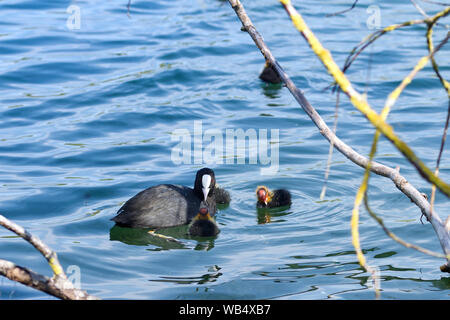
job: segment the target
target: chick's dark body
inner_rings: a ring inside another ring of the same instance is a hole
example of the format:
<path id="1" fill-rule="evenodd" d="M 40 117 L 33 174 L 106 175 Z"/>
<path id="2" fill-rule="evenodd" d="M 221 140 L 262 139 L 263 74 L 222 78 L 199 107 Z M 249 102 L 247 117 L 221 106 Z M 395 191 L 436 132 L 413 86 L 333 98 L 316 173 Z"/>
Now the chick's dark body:
<path id="1" fill-rule="evenodd" d="M 201 237 L 209 236 L 213 236 L 217 235 L 220 231 L 215 222 L 211 220 L 205 219 L 207 220 L 202 220 L 198 219 L 198 220 L 193 221 L 188 230 L 189 234 L 195 236 L 203 236 Z"/>
<path id="2" fill-rule="evenodd" d="M 267 202 L 267 206 L 265 203 L 258 201 L 257 203 L 257 207 L 260 208 L 273 208 L 292 205 L 291 204 L 291 195 L 289 191 L 284 189 L 277 189 L 272 192 L 270 201 Z"/>

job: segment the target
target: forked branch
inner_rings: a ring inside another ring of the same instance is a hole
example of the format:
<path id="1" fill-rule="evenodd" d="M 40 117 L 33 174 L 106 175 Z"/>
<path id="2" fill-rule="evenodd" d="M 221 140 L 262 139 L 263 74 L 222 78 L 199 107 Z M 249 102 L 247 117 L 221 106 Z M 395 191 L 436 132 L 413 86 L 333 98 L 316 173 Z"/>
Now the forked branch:
<path id="1" fill-rule="evenodd" d="M 45 257 L 53 272 L 54 276 L 51 278 L 38 274 L 31 270 L 17 265 L 9 261 L 0 259 L 0 275 L 1 275 L 13 281 L 19 282 L 33 288 L 47 293 L 61 299 L 68 300 L 95 300 L 99 298 L 90 295 L 84 291 L 74 287 L 71 281 L 69 281 L 58 260 L 56 253 L 52 250 L 38 238 L 33 235 L 20 226 L 1 215 L 0 216 L 0 225 L 15 233 L 30 243 Z"/>
<path id="2" fill-rule="evenodd" d="M 354 163 L 365 169 L 369 164 L 369 159 L 358 153 L 336 136 L 305 97 L 300 89 L 298 89 L 276 60 L 265 43 L 262 37 L 256 29 L 239 0 L 228 0 L 243 25 L 243 29 L 247 31 L 263 55 L 266 61 L 266 65 L 270 65 L 278 74 L 281 79 L 302 108 L 318 128 L 320 133 L 342 154 Z M 370 171 L 376 174 L 389 178 L 401 192 L 420 208 L 421 212 L 429 219 L 437 235 L 446 257 L 450 255 L 450 238 L 448 229 L 445 225 L 449 225 L 448 220 L 444 223 L 437 214 L 431 215 L 430 204 L 426 198 L 395 169 L 371 160 L 370 165 Z M 377 117 L 381 120 L 380 116 L 375 113 Z M 448 259 L 446 264 L 450 266 Z"/>

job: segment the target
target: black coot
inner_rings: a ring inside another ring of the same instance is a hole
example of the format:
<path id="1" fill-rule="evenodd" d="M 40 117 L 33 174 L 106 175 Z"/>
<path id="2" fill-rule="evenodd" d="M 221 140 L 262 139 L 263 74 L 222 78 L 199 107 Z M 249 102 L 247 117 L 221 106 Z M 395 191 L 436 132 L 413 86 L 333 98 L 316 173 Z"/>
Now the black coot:
<path id="1" fill-rule="evenodd" d="M 217 235 L 220 231 L 214 219 L 209 213 L 209 209 L 207 205 L 202 202 L 198 211 L 198 214 L 195 216 L 190 224 L 188 231 L 190 235 L 195 236 L 200 236 L 204 237 Z"/>
<path id="2" fill-rule="evenodd" d="M 278 189 L 271 192 L 267 187 L 263 186 L 258 186 L 256 190 L 257 200 L 258 198 L 257 207 L 260 208 L 273 208 L 291 205 L 291 196 L 289 191 L 284 189 Z"/>
<path id="3" fill-rule="evenodd" d="M 215 197 L 216 187 L 216 181 L 214 171 L 208 168 L 204 168 L 197 171 L 193 189 L 185 186 L 166 184 L 159 185 L 151 187 L 137 194 L 126 202 L 118 211 L 118 215 L 110 220 L 115 221 L 117 225 L 128 227 L 152 228 L 176 226 L 189 223 L 196 215 L 199 211 L 200 205 L 203 200 L 206 203 L 209 215 L 213 216 L 216 211 L 216 201 Z"/>

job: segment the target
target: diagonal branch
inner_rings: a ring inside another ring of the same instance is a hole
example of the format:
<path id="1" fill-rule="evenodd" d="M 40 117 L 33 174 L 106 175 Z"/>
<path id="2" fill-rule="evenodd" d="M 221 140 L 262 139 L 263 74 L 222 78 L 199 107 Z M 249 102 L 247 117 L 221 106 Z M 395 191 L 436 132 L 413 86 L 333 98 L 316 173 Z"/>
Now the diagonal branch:
<path id="1" fill-rule="evenodd" d="M 361 167 L 366 168 L 369 162 L 367 158 L 358 153 L 336 136 L 305 97 L 300 89 L 298 89 L 273 56 L 270 50 L 246 13 L 244 8 L 239 0 L 228 0 L 243 25 L 243 27 L 249 34 L 263 55 L 267 64 L 270 64 L 276 71 L 293 96 L 317 127 L 319 131 L 337 150 L 351 161 Z M 399 173 L 399 171 L 385 165 L 372 161 L 370 165 L 370 171 L 374 173 L 391 179 L 395 186 L 420 208 L 421 212 L 426 216 L 431 218 L 430 204 L 424 196 Z M 431 223 L 444 250 L 445 255 L 450 254 L 450 239 L 449 232 L 438 215 L 433 215 Z M 446 221 L 446 225 L 450 225 L 450 219 Z"/>
<path id="2" fill-rule="evenodd" d="M 45 257 L 49 264 L 53 272 L 55 277 L 59 277 L 63 279 L 68 279 L 64 272 L 61 266 L 57 257 L 57 254 L 53 251 L 38 238 L 34 236 L 20 226 L 4 217 L 5 216 L 0 215 L 0 225 L 13 232 L 27 241 L 31 244 Z"/>
<path id="3" fill-rule="evenodd" d="M 327 14 L 326 17 L 330 17 L 342 14 L 350 11 L 355 8 L 355 7 L 358 2 L 358 0 L 355 0 L 351 7 L 338 12 L 336 12 L 331 14 Z"/>
<path id="4" fill-rule="evenodd" d="M 351 225 L 352 233 L 352 238 L 360 265 L 370 272 L 371 268 L 366 264 L 366 260 L 360 246 L 358 229 L 359 213 L 359 208 L 367 192 L 370 175 L 370 163 L 369 161 L 369 166 L 366 168 L 362 182 L 358 190 L 355 198 L 354 207 L 352 211 L 352 221 Z M 439 46 L 428 55 L 420 59 L 419 61 L 413 69 L 389 95 L 387 99 L 384 107 L 381 113 L 382 120 L 385 121 L 391 109 L 394 105 L 400 94 L 416 75 L 427 63 L 442 46 L 447 42 L 449 35 L 439 44 Z M 376 151 L 377 145 L 380 135 L 380 131 L 377 129 L 374 135 L 369 157 L 370 161 L 374 158 Z M 430 212 L 432 215 L 432 201 L 430 204 Z M 450 255 L 446 258 L 450 261 Z M 443 247 L 443 248 L 445 252 L 445 247 Z"/>
<path id="5" fill-rule="evenodd" d="M 99 298 L 89 295 L 83 291 L 73 288 L 69 280 L 65 280 L 66 285 L 51 278 L 38 274 L 31 270 L 17 265 L 9 261 L 0 259 L 0 274 L 13 281 L 18 282 L 56 297 L 65 300 L 95 300 Z"/>
<path id="6" fill-rule="evenodd" d="M 431 56 L 431 60 L 433 68 L 443 87 L 446 92 L 449 99 L 449 104 L 447 112 L 447 116 L 442 137 L 441 142 L 439 153 L 436 162 L 435 175 L 437 176 L 439 174 L 439 170 L 440 162 L 446 139 L 448 126 L 449 126 L 450 114 L 450 84 L 444 79 L 439 71 L 439 68 L 433 55 Z M 434 47 L 432 37 L 433 27 L 436 21 L 431 20 L 428 24 L 428 26 L 426 35 L 428 50 L 430 53 L 434 51 L 433 48 Z M 432 187 L 430 201 L 431 206 L 431 210 L 433 213 L 433 208 L 435 197 L 436 187 L 433 183 Z M 447 36 L 446 39 L 448 39 L 450 32 L 447 32 Z M 442 42 L 441 44 L 438 46 L 442 46 Z"/>
<path id="7" fill-rule="evenodd" d="M 421 247 L 408 242 L 400 238 L 396 235 L 386 226 L 381 218 L 373 211 L 369 205 L 367 192 L 364 197 L 364 204 L 366 209 L 371 216 L 382 228 L 385 233 L 391 238 L 395 241 L 404 246 L 408 248 L 411 248 L 428 255 L 440 258 L 447 258 L 442 254 L 438 253 Z"/>
<path id="8" fill-rule="evenodd" d="M 376 31 L 368 36 L 360 42 L 357 46 L 353 48 L 346 60 L 342 70 L 344 74 L 351 65 L 362 52 L 362 51 L 379 38 L 385 34 L 391 32 L 400 28 L 411 26 L 419 24 L 435 24 L 441 18 L 447 16 L 450 12 L 450 8 L 447 8 L 442 11 L 431 17 L 428 17 L 424 19 L 417 19 L 408 21 L 398 24 L 391 25 L 384 28 Z"/>
<path id="9" fill-rule="evenodd" d="M 290 0 L 280 0 L 295 27 L 305 39 L 313 51 L 336 81 L 342 90 L 349 98 L 354 107 L 358 110 L 396 147 L 417 170 L 423 178 L 432 183 L 448 197 L 450 197 L 450 185 L 445 182 L 433 173 L 403 140 L 398 137 L 391 126 L 385 122 L 379 114 L 373 110 L 364 97 L 353 87 L 351 83 L 333 59 L 330 52 L 324 48 L 305 22 L 302 17 L 292 5 Z M 449 14 L 450 12 L 450 7 L 449 7 L 433 17 L 427 23 Z"/>
<path id="10" fill-rule="evenodd" d="M 58 261 L 56 253 L 52 250 L 38 238 L 34 236 L 20 226 L 1 215 L 0 216 L 0 225 L 15 233 L 33 245 L 47 260 L 55 276 L 51 278 L 38 274 L 31 270 L 17 265 L 9 261 L 0 259 L 0 275 L 1 275 L 13 281 L 16 281 L 64 300 L 95 300 L 99 298 L 91 295 L 80 289 L 75 288 L 64 272 L 62 267 Z"/>

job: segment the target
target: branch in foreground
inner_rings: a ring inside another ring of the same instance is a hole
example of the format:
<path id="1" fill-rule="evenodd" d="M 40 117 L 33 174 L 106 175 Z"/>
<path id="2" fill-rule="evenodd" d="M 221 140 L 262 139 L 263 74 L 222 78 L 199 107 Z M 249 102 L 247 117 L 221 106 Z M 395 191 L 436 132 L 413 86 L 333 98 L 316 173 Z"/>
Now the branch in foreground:
<path id="1" fill-rule="evenodd" d="M 96 300 L 97 298 L 73 287 L 72 283 L 68 280 L 62 283 L 51 278 L 38 274 L 33 271 L 23 267 L 16 265 L 12 262 L 0 259 L 0 274 L 13 281 L 18 282 L 61 299 L 66 300 Z"/>
<path id="2" fill-rule="evenodd" d="M 67 279 L 62 267 L 61 266 L 57 257 L 56 253 L 53 251 L 38 238 L 32 235 L 23 228 L 1 215 L 0 216 L 0 225 L 13 232 L 27 241 L 31 244 L 45 257 L 49 264 L 53 272 L 55 277 L 59 277 L 63 279 Z"/>
<path id="3" fill-rule="evenodd" d="M 341 11 L 330 14 L 327 14 L 326 17 L 330 17 L 342 14 L 352 10 L 353 9 L 354 9 L 358 1 L 359 0 L 355 0 L 351 7 Z"/>
<path id="4" fill-rule="evenodd" d="M 307 41 L 311 48 L 334 78 L 338 83 L 340 87 L 349 97 L 353 105 L 366 116 L 367 119 L 376 127 L 377 131 L 383 133 L 397 148 L 416 168 L 423 177 L 437 186 L 445 195 L 450 196 L 447 189 L 450 186 L 434 174 L 414 153 L 409 146 L 396 136 L 391 126 L 385 122 L 383 113 L 380 115 L 373 111 L 365 99 L 353 88 L 351 83 L 335 63 L 329 51 L 324 48 L 307 25 L 301 16 L 292 5 L 290 0 L 280 0 L 291 19 L 294 25 Z M 446 256 L 449 257 L 450 249 L 450 235 L 445 229 L 439 217 L 433 221 L 428 219 L 432 224 L 439 238 L 443 250 Z M 434 23 L 440 18 L 450 14 L 450 7 L 437 14 L 426 23 Z M 430 205 L 430 216 L 436 216 L 432 211 Z M 447 262 L 450 266 L 450 258 L 447 258 Z M 357 196 L 355 202 L 360 201 Z M 371 159 L 369 159 L 369 166 L 371 163 Z M 387 103 L 389 104 L 390 96 Z"/>
<path id="5" fill-rule="evenodd" d="M 95 300 L 99 298 L 88 294 L 84 291 L 74 287 L 71 281 L 68 280 L 57 258 L 56 253 L 52 250 L 38 238 L 34 236 L 20 226 L 0 215 L 0 225 L 15 233 L 33 245 L 47 260 L 54 274 L 52 278 L 47 277 L 36 273 L 29 269 L 16 265 L 12 262 L 0 259 L 0 275 L 4 276 L 10 280 L 18 282 L 49 294 L 61 299 L 68 300 Z"/>
<path id="6" fill-rule="evenodd" d="M 445 258 L 444 254 L 440 254 L 435 252 L 421 247 L 410 243 L 400 238 L 390 230 L 387 227 L 384 223 L 382 219 L 373 211 L 369 205 L 367 192 L 364 197 L 364 203 L 365 207 L 368 212 L 372 217 L 382 228 L 386 235 L 393 239 L 395 241 L 408 248 L 411 248 L 428 255 L 440 258 Z"/>
<path id="7" fill-rule="evenodd" d="M 367 167 L 369 160 L 355 151 L 336 136 L 312 106 L 303 94 L 295 85 L 289 77 L 284 71 L 273 56 L 270 50 L 266 45 L 262 37 L 256 29 L 248 16 L 239 0 L 228 0 L 246 30 L 262 53 L 267 63 L 271 65 L 278 73 L 282 80 L 296 100 L 318 128 L 320 133 L 342 154 L 354 163 L 363 168 Z M 426 198 L 396 170 L 382 164 L 372 161 L 369 169 L 374 173 L 391 179 L 395 186 L 420 208 L 421 212 L 429 219 L 437 235 L 446 256 L 450 255 L 450 236 L 438 214 L 431 215 L 430 205 Z M 450 266 L 450 260 L 446 263 Z"/>
<path id="8" fill-rule="evenodd" d="M 443 87 L 446 92 L 449 99 L 449 104 L 447 112 L 447 116 L 443 134 L 441 140 L 441 144 L 438 156 L 436 162 L 435 175 L 437 176 L 439 174 L 439 170 L 440 162 L 445 142 L 447 134 L 447 130 L 449 125 L 450 113 L 450 85 L 442 76 L 440 72 L 436 60 L 432 55 L 431 60 L 433 68 Z M 437 20 L 435 20 L 428 23 L 427 33 L 426 34 L 428 49 L 431 55 L 434 49 L 433 41 L 432 39 L 433 27 Z M 431 196 L 430 198 L 431 210 L 433 213 L 433 208 L 435 197 L 436 190 L 436 186 L 432 185 Z M 446 39 L 448 39 L 450 32 L 447 32 L 447 36 Z"/>
<path id="9" fill-rule="evenodd" d="M 320 60 L 339 85 L 341 89 L 349 98 L 353 106 L 358 110 L 392 143 L 419 172 L 424 179 L 434 184 L 448 197 L 450 197 L 450 185 L 445 182 L 434 174 L 413 151 L 407 144 L 396 135 L 392 127 L 384 121 L 378 113 L 374 111 L 363 96 L 353 88 L 352 84 L 334 61 L 329 51 L 325 49 L 305 22 L 302 17 L 293 6 L 290 0 L 280 0 L 285 9 L 292 21 L 295 27 L 305 39 L 313 51 L 319 58 Z M 450 13 L 450 7 L 435 15 L 435 20 Z"/>
<path id="10" fill-rule="evenodd" d="M 354 245 L 360 265 L 368 271 L 372 273 L 372 269 L 367 263 L 360 245 L 358 226 L 359 216 L 359 208 L 364 197 L 365 200 L 369 185 L 370 171 L 370 161 L 368 166 L 365 170 L 363 180 L 357 192 L 352 213 L 351 227 L 352 235 L 352 241 Z M 448 40 L 448 35 L 436 49 L 427 56 L 421 58 L 414 68 L 402 81 L 389 95 L 387 99 L 384 107 L 380 114 L 383 121 L 385 121 L 391 109 L 394 105 L 399 96 L 404 89 L 412 80 L 419 71 L 425 66 L 428 61 Z M 370 151 L 369 160 L 372 161 L 375 155 L 377 149 L 377 145 L 380 135 L 380 131 L 376 129 Z M 366 203 L 366 207 L 373 218 L 376 218 L 371 212 Z M 432 201 L 430 204 L 430 212 L 433 213 L 432 206 Z M 450 261 L 450 254 L 446 259 Z M 399 242 L 403 244 L 406 242 Z"/>
<path id="11" fill-rule="evenodd" d="M 391 32 L 400 28 L 411 26 L 419 24 L 427 24 L 432 27 L 440 18 L 444 17 L 450 13 L 450 8 L 447 8 L 442 11 L 431 17 L 425 19 L 417 20 L 412 20 L 401 23 L 388 26 L 380 30 L 378 30 L 368 36 L 363 40 L 355 47 L 353 48 L 348 57 L 347 57 L 342 70 L 345 73 L 347 70 L 361 53 L 366 48 L 376 40 L 385 34 Z M 336 82 L 333 83 L 336 84 Z"/>

